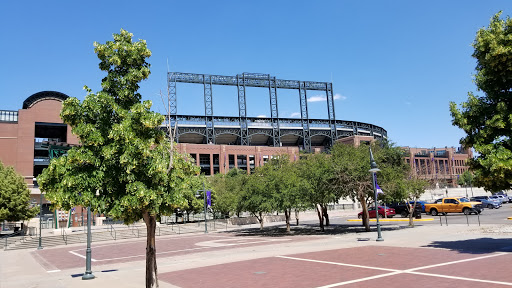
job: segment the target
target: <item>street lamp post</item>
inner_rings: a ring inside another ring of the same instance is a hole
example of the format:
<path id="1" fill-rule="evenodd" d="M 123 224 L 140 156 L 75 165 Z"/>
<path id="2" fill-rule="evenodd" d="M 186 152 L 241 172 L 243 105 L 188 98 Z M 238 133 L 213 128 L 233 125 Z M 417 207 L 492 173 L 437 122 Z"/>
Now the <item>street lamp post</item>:
<path id="1" fill-rule="evenodd" d="M 43 195 L 41 190 L 40 193 L 40 205 L 39 222 L 39 244 L 37 249 L 39 250 L 43 249 L 42 244 L 42 213 Z"/>
<path id="2" fill-rule="evenodd" d="M 207 209 L 206 196 L 206 192 L 204 182 L 203 183 L 203 189 L 201 190 L 197 190 L 196 195 L 196 197 L 198 197 L 200 196 L 199 192 L 203 192 L 204 207 L 204 211 L 205 229 L 205 233 L 208 233 L 207 228 Z"/>
<path id="3" fill-rule="evenodd" d="M 82 275 L 82 280 L 90 280 L 95 278 L 96 277 L 92 274 L 91 267 L 91 218 L 91 214 L 90 205 L 87 209 L 87 238 L 86 259 L 86 270 L 83 276 Z"/>
<path id="4" fill-rule="evenodd" d="M 376 177 L 376 172 L 380 171 L 380 169 L 378 169 L 372 154 L 371 147 L 370 148 L 370 164 L 371 168 L 369 171 L 372 175 L 373 188 L 374 192 L 375 204 L 376 220 L 378 236 L 376 240 L 377 241 L 384 241 L 381 234 L 381 229 L 379 220 L 378 205 L 377 196 L 378 196 L 376 188 L 376 182 L 375 175 Z"/>

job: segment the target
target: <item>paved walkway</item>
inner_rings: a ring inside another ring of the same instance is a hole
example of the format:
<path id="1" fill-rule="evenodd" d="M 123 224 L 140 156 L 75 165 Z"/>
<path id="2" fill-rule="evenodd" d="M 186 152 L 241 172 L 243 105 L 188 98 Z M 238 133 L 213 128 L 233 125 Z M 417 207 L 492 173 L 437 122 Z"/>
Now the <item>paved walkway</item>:
<path id="1" fill-rule="evenodd" d="M 291 235 L 272 233 L 268 236 L 261 236 L 257 230 L 231 231 L 205 234 L 201 233 L 158 237 L 157 247 L 160 287 L 373 287 L 382 281 L 400 286 L 414 285 L 444 287 L 502 287 L 512 286 L 512 274 L 508 271 L 512 259 L 512 235 L 507 227 L 454 225 L 446 226 L 420 225 L 414 228 L 405 228 L 407 223 L 391 223 L 383 227 L 383 242 L 375 242 L 376 232 L 363 232 L 359 226 L 339 228 L 322 233 L 308 227 L 295 227 Z M 80 275 L 85 269 L 85 246 L 81 244 L 49 248 L 38 251 L 0 251 L 0 287 L 144 287 L 145 263 L 145 239 L 119 241 L 103 242 L 93 246 L 92 267 L 96 280 L 82 281 Z"/>

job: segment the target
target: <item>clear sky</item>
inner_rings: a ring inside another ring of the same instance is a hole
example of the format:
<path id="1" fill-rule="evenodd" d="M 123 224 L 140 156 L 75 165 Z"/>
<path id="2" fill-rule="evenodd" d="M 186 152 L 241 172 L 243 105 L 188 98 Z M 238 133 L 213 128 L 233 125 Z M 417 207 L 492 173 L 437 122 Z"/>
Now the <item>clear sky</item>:
<path id="1" fill-rule="evenodd" d="M 504 16 L 512 15 L 512 0 L 476 1 L 269 1 L 3 1 L 0 5 L 0 54 L 3 59 L 0 72 L 0 110 L 19 110 L 25 99 L 36 92 L 48 90 L 58 91 L 82 100 L 85 95 L 84 84 L 97 91 L 105 74 L 98 69 L 98 60 L 93 50 L 93 41 L 104 43 L 122 28 L 133 33 L 135 39 L 145 39 L 152 53 L 150 78 L 142 83 L 140 91 L 144 99 L 153 101 L 155 111 L 164 112 L 159 91 L 166 92 L 167 61 L 171 71 L 225 75 L 234 75 L 246 72 L 267 73 L 280 79 L 334 82 L 336 119 L 366 122 L 381 126 L 386 129 L 391 140 L 401 146 L 424 147 L 457 146 L 463 132 L 450 124 L 449 101 L 460 103 L 466 100 L 468 91 L 476 91 L 472 79 L 475 66 L 471 45 L 478 29 L 487 26 L 491 17 L 501 9 Z M 178 113 L 204 115 L 202 85 L 178 84 Z M 236 88 L 214 86 L 213 93 L 214 115 L 238 116 Z M 268 89 L 247 88 L 247 116 L 270 115 Z M 280 117 L 299 117 L 298 91 L 279 89 L 277 93 Z M 310 118 L 327 118 L 326 101 L 309 101 Z M 308 97 L 323 96 L 310 90 Z"/>

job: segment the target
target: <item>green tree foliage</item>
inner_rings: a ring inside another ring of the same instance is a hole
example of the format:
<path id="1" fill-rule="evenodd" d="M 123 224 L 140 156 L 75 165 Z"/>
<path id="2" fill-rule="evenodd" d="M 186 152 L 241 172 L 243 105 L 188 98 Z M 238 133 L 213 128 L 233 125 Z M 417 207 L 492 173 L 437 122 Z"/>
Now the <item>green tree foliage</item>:
<path id="1" fill-rule="evenodd" d="M 409 214 L 409 226 L 414 228 L 414 207 L 416 207 L 416 204 L 420 197 L 424 194 L 426 189 L 429 185 L 428 181 L 410 176 L 408 179 L 398 179 L 397 182 L 396 189 L 385 195 L 387 199 L 393 199 L 386 202 L 394 202 L 398 203 L 402 202 L 406 203 Z"/>
<path id="2" fill-rule="evenodd" d="M 509 16 L 504 19 L 500 18 L 501 11 L 492 17 L 489 27 L 479 29 L 473 44 L 474 50 L 473 57 L 477 60 L 476 73 L 474 81 L 478 91 L 483 93 L 481 97 L 469 91 L 467 102 L 462 103 L 461 111 L 454 102 L 449 103 L 454 125 L 464 130 L 467 135 L 461 139 L 461 144 L 465 147 L 473 147 L 478 156 L 468 163 L 475 173 L 475 184 L 483 187 L 487 190 L 495 191 L 505 189 L 510 189 L 512 185 L 512 56 L 512 20 Z"/>
<path id="3" fill-rule="evenodd" d="M 212 189 L 212 210 L 226 216 L 232 214 L 238 215 L 242 211 L 242 207 L 240 199 L 243 183 L 247 177 L 245 172 L 239 169 L 235 168 L 230 170 L 226 175 L 222 174 L 216 174 L 208 179 L 209 185 Z"/>
<path id="4" fill-rule="evenodd" d="M 29 208 L 30 193 L 22 176 L 16 173 L 12 167 L 4 166 L 2 162 L 0 162 L 0 222 L 7 221 L 21 221 L 28 220 L 33 217 L 38 213 L 39 209 L 38 207 Z"/>
<path id="5" fill-rule="evenodd" d="M 327 204 L 336 202 L 339 198 L 338 190 L 335 189 L 332 182 L 334 173 L 334 167 L 329 155 L 324 153 L 317 154 L 311 154 L 298 161 L 300 178 L 304 179 L 309 185 L 305 186 L 306 192 L 307 202 L 316 207 L 318 217 L 321 231 L 324 231 L 324 220 L 326 226 L 330 226 L 327 208 Z"/>
<path id="6" fill-rule="evenodd" d="M 137 91 L 139 87 L 138 83 L 150 75 L 149 64 L 145 61 L 151 54 L 144 40 L 132 42 L 132 33 L 123 30 L 118 34 L 113 34 L 114 41 L 108 41 L 104 44 L 94 43 L 96 53 L 100 61 L 99 68 L 108 74 L 102 81 L 102 90 L 94 95 L 86 86 L 88 93 L 83 102 L 71 97 L 65 101 L 60 115 L 64 122 L 72 127 L 72 132 L 79 137 L 81 146 L 70 149 L 67 155 L 53 160 L 38 178 L 41 190 L 47 192 L 47 198 L 60 207 L 68 209 L 74 206 L 91 206 L 92 209 L 129 223 L 143 219 L 147 227 L 146 270 L 146 287 L 158 287 L 155 240 L 156 218 L 158 214 L 170 215 L 176 206 L 184 203 L 183 191 L 191 190 L 191 178 L 198 173 L 198 169 L 187 157 L 172 150 L 164 132 L 158 129 L 164 119 L 162 115 L 150 111 L 151 101 L 140 102 L 141 96 Z"/>
<path id="7" fill-rule="evenodd" d="M 273 209 L 285 213 L 285 219 L 287 232 L 291 232 L 290 221 L 292 211 L 298 211 L 303 210 L 307 204 L 306 199 L 306 194 L 309 183 L 300 177 L 298 168 L 296 164 L 290 161 L 287 155 L 280 155 L 272 159 L 262 167 L 260 169 L 261 174 L 266 184 L 267 190 L 272 196 L 272 202 L 275 204 Z"/>
<path id="8" fill-rule="evenodd" d="M 185 199 L 185 202 L 177 206 L 180 210 L 185 212 L 187 215 L 187 221 L 190 221 L 190 214 L 194 214 L 204 212 L 204 198 L 203 192 L 197 192 L 203 189 L 203 184 L 205 180 L 204 174 L 200 176 L 191 178 L 189 183 L 188 188 L 183 191 L 183 195 Z"/>
<path id="9" fill-rule="evenodd" d="M 261 167 L 257 167 L 251 176 L 246 176 L 246 181 L 242 182 L 242 192 L 240 198 L 240 202 L 243 211 L 249 212 L 257 219 L 260 224 L 260 230 L 263 230 L 264 220 L 265 214 L 275 211 L 276 204 L 275 202 L 274 191 L 269 187 L 271 183 L 267 183 L 264 171 Z"/>
<path id="10" fill-rule="evenodd" d="M 334 170 L 333 175 L 333 185 L 339 192 L 341 196 L 346 196 L 358 201 L 361 205 L 363 209 L 363 214 L 362 223 L 366 230 L 370 232 L 368 206 L 374 199 L 374 193 L 372 179 L 370 172 L 370 154 L 368 145 L 361 145 L 357 147 L 351 145 L 341 144 L 335 144 L 332 149 L 332 158 Z M 405 176 L 407 170 L 407 166 L 403 161 L 401 149 L 387 142 L 371 144 L 376 163 L 381 171 L 377 173 L 378 184 L 386 194 L 396 193 L 400 188 L 400 182 Z"/>

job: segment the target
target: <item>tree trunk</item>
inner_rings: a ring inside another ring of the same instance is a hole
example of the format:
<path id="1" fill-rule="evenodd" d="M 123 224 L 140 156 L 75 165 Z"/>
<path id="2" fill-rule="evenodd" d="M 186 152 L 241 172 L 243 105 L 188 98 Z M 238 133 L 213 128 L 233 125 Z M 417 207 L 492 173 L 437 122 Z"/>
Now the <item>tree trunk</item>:
<path id="1" fill-rule="evenodd" d="M 290 219 L 291 209 L 285 209 L 285 213 L 286 227 L 286 232 L 289 233 L 291 232 L 290 225 Z"/>
<path id="2" fill-rule="evenodd" d="M 368 209 L 363 195 L 358 195 L 358 199 L 360 203 L 363 210 L 362 217 L 362 223 L 365 228 L 366 233 L 367 232 L 370 232 L 369 219 Z"/>
<path id="3" fill-rule="evenodd" d="M 298 227 L 299 223 L 299 212 L 296 208 L 295 212 L 296 224 Z"/>
<path id="4" fill-rule="evenodd" d="M 146 225 L 147 231 L 146 261 L 146 288 L 150 288 L 159 287 L 158 280 L 157 272 L 156 253 L 155 236 L 156 232 L 156 215 L 150 215 L 148 211 L 143 211 L 143 218 Z"/>
<path id="5" fill-rule="evenodd" d="M 317 203 L 316 207 L 317 213 L 319 220 L 320 228 L 322 232 L 326 231 L 324 229 L 323 216 L 322 209 L 319 203 L 318 205 Z"/>
<path id="6" fill-rule="evenodd" d="M 264 226 L 263 221 L 263 217 L 262 212 L 259 212 L 259 217 L 257 217 L 258 220 L 260 224 L 260 230 L 263 230 Z"/>
<path id="7" fill-rule="evenodd" d="M 327 205 L 323 204 L 325 205 L 322 205 L 322 213 L 325 220 L 325 226 L 330 226 L 329 216 L 328 214 Z"/>
<path id="8" fill-rule="evenodd" d="M 416 204 L 416 202 L 414 202 L 414 206 L 411 206 L 411 204 L 406 204 L 409 209 L 409 227 L 414 227 L 414 219 L 413 221 L 415 211 L 416 209 L 415 210 Z"/>

